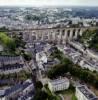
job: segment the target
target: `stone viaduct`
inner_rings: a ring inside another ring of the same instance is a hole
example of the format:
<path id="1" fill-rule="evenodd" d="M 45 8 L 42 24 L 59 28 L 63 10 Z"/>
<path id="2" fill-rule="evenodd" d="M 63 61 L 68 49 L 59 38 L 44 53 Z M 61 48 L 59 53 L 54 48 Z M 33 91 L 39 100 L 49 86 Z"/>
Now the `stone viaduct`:
<path id="1" fill-rule="evenodd" d="M 70 28 L 64 27 L 66 28 L 49 28 L 35 29 L 29 29 L 14 31 L 17 32 L 22 32 L 23 33 L 23 37 L 25 40 L 29 40 L 33 42 L 34 41 L 40 41 L 40 40 L 44 41 L 42 40 L 47 41 L 56 41 L 58 43 L 64 43 L 64 44 L 68 41 L 70 41 L 78 38 L 79 34 L 81 36 L 85 30 L 89 29 L 92 30 L 98 29 L 98 27 L 88 27 L 74 28 Z"/>

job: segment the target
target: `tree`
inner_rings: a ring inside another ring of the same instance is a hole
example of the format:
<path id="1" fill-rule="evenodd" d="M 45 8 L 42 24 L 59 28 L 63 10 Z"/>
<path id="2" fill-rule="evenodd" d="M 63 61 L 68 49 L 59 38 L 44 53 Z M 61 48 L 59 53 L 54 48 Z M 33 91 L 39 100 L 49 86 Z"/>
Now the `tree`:
<path id="1" fill-rule="evenodd" d="M 79 42 L 83 43 L 84 45 L 89 47 L 90 48 L 96 50 L 94 51 L 98 51 L 98 30 L 86 30 L 83 34 L 83 35 L 79 37 Z"/>
<path id="2" fill-rule="evenodd" d="M 28 53 L 24 53 L 22 54 L 24 58 L 26 61 L 30 61 L 32 58 L 32 54 Z"/>
<path id="3" fill-rule="evenodd" d="M 61 58 L 61 64 L 59 64 L 55 66 L 48 72 L 48 76 L 49 78 L 53 78 L 64 75 L 65 73 L 70 72 L 71 75 L 77 77 L 82 80 L 98 88 L 98 75 L 97 77 L 98 73 L 93 73 L 92 71 L 85 69 L 81 69 L 81 67 L 72 63 L 73 62 L 66 58 L 63 58 L 63 61 Z"/>
<path id="4" fill-rule="evenodd" d="M 36 84 L 36 89 L 42 89 L 43 87 L 42 83 L 39 81 L 37 81 Z"/>
<path id="5" fill-rule="evenodd" d="M 37 91 L 34 97 L 34 100 L 47 100 L 47 98 L 48 96 L 46 92 L 41 90 L 37 90 Z"/>
<path id="6" fill-rule="evenodd" d="M 11 38 L 9 36 L 8 37 L 6 33 L 2 32 L 0 32 L 0 42 L 7 48 L 12 51 L 15 50 L 16 44 L 15 46 L 15 41 Z"/>

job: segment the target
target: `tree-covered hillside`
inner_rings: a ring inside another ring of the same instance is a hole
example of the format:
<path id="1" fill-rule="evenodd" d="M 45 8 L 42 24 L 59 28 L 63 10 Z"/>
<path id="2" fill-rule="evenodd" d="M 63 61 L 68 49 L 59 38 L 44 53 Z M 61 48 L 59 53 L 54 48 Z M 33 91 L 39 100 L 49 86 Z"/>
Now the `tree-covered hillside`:
<path id="1" fill-rule="evenodd" d="M 15 41 L 11 38 L 5 33 L 4 32 L 0 32 L 0 43 L 5 47 L 9 49 L 14 50 L 15 48 Z"/>
<path id="2" fill-rule="evenodd" d="M 85 46 L 96 51 L 98 51 L 98 30 L 86 30 L 80 38 L 79 36 L 79 42 L 83 43 Z"/>

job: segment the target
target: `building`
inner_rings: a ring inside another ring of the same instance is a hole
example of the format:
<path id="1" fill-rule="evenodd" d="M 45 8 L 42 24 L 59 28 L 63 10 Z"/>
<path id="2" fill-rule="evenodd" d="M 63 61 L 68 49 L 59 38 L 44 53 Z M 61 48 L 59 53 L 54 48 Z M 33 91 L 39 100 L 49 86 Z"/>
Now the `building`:
<path id="1" fill-rule="evenodd" d="M 20 72 L 22 70 L 24 70 L 22 69 L 26 66 L 23 64 L 19 64 L 15 63 L 17 64 L 4 65 L 3 64 L 0 68 L 0 74 L 7 74 L 11 73 Z"/>
<path id="2" fill-rule="evenodd" d="M 34 96 L 34 84 L 30 81 L 32 80 L 26 80 L 28 81 L 24 82 L 22 90 L 18 98 L 18 100 L 31 100 Z"/>
<path id="3" fill-rule="evenodd" d="M 3 89 L 1 90 L 0 91 L 0 100 L 6 100 L 4 96 L 5 90 Z"/>
<path id="4" fill-rule="evenodd" d="M 19 64 L 23 63 L 23 59 L 22 56 L 0 56 L 0 67 L 2 64 L 5 65 L 18 63 L 21 63 Z"/>
<path id="5" fill-rule="evenodd" d="M 43 63 L 43 66 L 45 71 L 48 71 L 54 67 L 54 66 L 59 64 L 61 62 L 59 60 L 55 58 L 56 59 L 48 58 L 47 63 Z"/>
<path id="6" fill-rule="evenodd" d="M 69 88 L 70 83 L 68 79 L 64 77 L 65 78 L 59 78 L 54 80 L 50 80 L 48 83 L 49 89 L 52 91 L 57 92 L 55 91 L 60 91 L 65 90 Z"/>
<path id="7" fill-rule="evenodd" d="M 12 96 L 20 92 L 21 90 L 21 85 L 19 84 L 16 85 L 7 89 L 1 90 L 0 91 L 0 100 L 8 100 L 12 98 Z"/>
<path id="8" fill-rule="evenodd" d="M 40 61 L 44 63 L 47 63 L 47 57 L 45 53 L 43 52 L 39 52 L 41 53 L 37 53 L 36 56 L 36 61 L 40 62 L 38 61 Z"/>
<path id="9" fill-rule="evenodd" d="M 6 74 L 18 72 L 22 70 L 26 69 L 26 64 L 24 62 L 23 58 L 20 56 L 0 56 L 0 74 Z"/>
<path id="10" fill-rule="evenodd" d="M 98 97 L 90 90 L 84 85 L 80 85 L 82 86 L 77 86 L 76 89 L 76 96 L 78 100 L 98 100 Z"/>
<path id="11" fill-rule="evenodd" d="M 88 69 L 92 71 L 98 71 L 98 58 L 97 60 L 98 56 L 97 54 L 95 55 L 97 58 L 92 57 L 94 56 L 93 52 L 92 55 L 89 51 L 89 53 L 85 51 L 85 49 L 82 44 L 75 42 L 69 42 L 71 46 L 72 47 L 68 47 L 58 46 L 60 45 L 57 46 L 59 50 L 63 52 L 66 56 L 67 58 L 71 60 L 74 64 L 78 64 L 78 65 L 82 67 L 80 68 L 87 69 Z"/>
<path id="12" fill-rule="evenodd" d="M 27 95 L 33 91 L 34 93 L 34 86 L 31 80 L 27 79 L 29 80 L 27 80 L 22 84 L 16 84 L 16 85 L 9 88 L 8 89 L 0 90 L 0 100 L 18 100 L 19 97 L 19 100 L 24 100 L 20 98 L 22 98 Z M 25 100 L 27 100 L 26 98 Z"/>
<path id="13" fill-rule="evenodd" d="M 3 47 L 4 46 L 0 45 L 0 52 L 3 51 Z"/>

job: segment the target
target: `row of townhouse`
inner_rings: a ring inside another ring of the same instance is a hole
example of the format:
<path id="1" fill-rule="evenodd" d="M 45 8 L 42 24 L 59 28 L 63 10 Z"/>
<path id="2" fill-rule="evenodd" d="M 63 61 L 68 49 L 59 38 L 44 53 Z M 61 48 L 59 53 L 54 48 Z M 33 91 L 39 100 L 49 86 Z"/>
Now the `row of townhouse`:
<path id="1" fill-rule="evenodd" d="M 26 69 L 26 64 L 25 64 L 23 59 L 22 56 L 0 56 L 0 74 L 6 74 L 18 72 L 22 70 Z"/>
<path id="2" fill-rule="evenodd" d="M 34 90 L 34 86 L 33 82 L 29 79 L 27 80 L 22 84 L 16 84 L 16 85 L 4 90 L 0 90 L 0 100 L 23 100 L 22 97 L 23 99 L 24 97 L 25 99 L 26 100 L 28 100 L 26 98 L 30 98 L 34 97 L 33 96 Z M 29 92 L 30 93 L 32 93 L 32 95 L 30 95 L 32 97 L 29 97 Z"/>
<path id="3" fill-rule="evenodd" d="M 98 97 L 89 89 L 88 88 L 88 87 L 84 85 L 79 85 L 81 86 L 77 86 L 76 89 L 76 93 L 75 94 L 77 98 L 77 100 L 98 100 Z"/>

